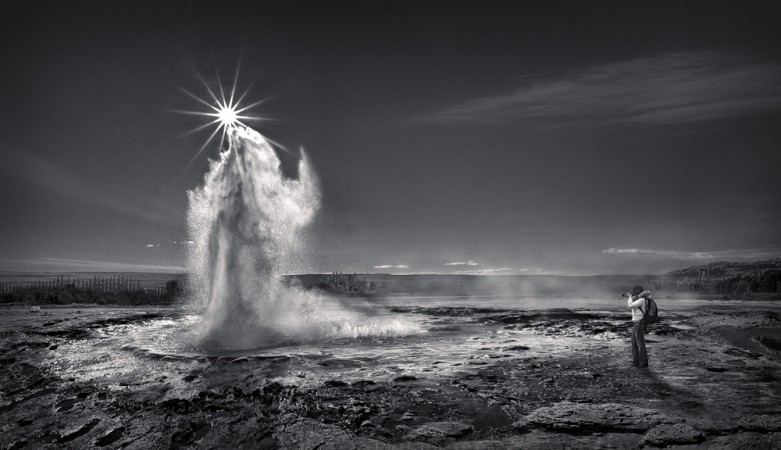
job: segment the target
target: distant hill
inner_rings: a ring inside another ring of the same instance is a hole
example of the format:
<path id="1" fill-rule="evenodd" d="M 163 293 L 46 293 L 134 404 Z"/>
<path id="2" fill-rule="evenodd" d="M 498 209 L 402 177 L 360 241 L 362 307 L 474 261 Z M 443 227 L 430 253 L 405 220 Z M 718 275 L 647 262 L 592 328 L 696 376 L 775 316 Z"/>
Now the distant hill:
<path id="1" fill-rule="evenodd" d="M 728 277 L 755 274 L 762 271 L 775 270 L 781 270 L 781 258 L 775 258 L 777 259 L 765 261 L 743 262 L 718 261 L 703 265 L 698 265 L 676 270 L 664 274 L 669 277 L 690 277 L 694 276 L 703 277 Z"/>
<path id="2" fill-rule="evenodd" d="M 781 259 L 767 261 L 749 262 L 731 262 L 723 261 L 676 270 L 662 275 L 607 275 L 585 276 L 521 275 L 473 275 L 417 274 L 402 275 L 382 274 L 306 274 L 286 276 L 287 282 L 308 289 L 316 289 L 338 294 L 353 294 L 375 296 L 399 295 L 406 296 L 475 296 L 576 295 L 613 292 L 617 295 L 639 284 L 655 292 L 704 294 L 725 297 L 749 298 L 757 296 L 781 298 Z"/>
<path id="3" fill-rule="evenodd" d="M 669 272 L 662 277 L 662 286 L 667 289 L 691 292 L 714 293 L 731 296 L 740 295 L 749 295 L 755 293 L 775 293 L 781 295 L 781 259 L 777 258 L 773 260 L 749 262 L 736 262 L 720 261 L 702 265 L 694 266 Z"/>
<path id="4" fill-rule="evenodd" d="M 302 274 L 287 276 L 288 283 L 300 286 L 306 289 L 316 289 L 339 294 L 354 294 L 374 296 L 515 296 L 538 295 L 580 295 L 588 293 L 598 293 L 613 292 L 618 296 L 637 284 L 652 286 L 655 276 L 645 275 L 566 276 L 538 275 L 464 275 L 442 274 L 410 274 L 404 275 L 382 274 Z"/>

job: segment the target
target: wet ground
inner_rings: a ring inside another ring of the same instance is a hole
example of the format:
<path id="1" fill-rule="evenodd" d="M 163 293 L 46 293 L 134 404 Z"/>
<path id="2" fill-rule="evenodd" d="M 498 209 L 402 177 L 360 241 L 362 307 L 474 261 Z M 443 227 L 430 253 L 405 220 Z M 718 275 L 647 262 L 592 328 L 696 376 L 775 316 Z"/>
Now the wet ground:
<path id="1" fill-rule="evenodd" d="M 0 310 L 0 387 L 0 448 L 187 448 L 191 447 L 308 448 L 555 448 L 667 446 L 772 448 L 781 446 L 781 352 L 781 304 L 770 302 L 663 302 L 663 321 L 651 327 L 647 338 L 651 368 L 644 370 L 630 367 L 627 313 L 612 302 L 547 302 L 548 307 L 506 299 L 491 302 L 417 298 L 377 301 L 374 319 L 412 322 L 417 330 L 409 335 L 334 339 L 248 351 L 203 351 L 181 339 L 197 318 L 178 308 L 55 308 L 32 314 L 21 308 Z"/>

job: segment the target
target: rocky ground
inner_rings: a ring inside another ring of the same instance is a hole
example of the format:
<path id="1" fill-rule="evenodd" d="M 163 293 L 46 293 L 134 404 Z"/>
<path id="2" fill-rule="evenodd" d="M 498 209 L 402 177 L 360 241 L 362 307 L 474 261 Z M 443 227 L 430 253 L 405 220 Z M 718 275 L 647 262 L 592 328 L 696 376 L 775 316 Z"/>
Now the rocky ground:
<path id="1" fill-rule="evenodd" d="M 164 355 L 111 347 L 99 338 L 100 331 L 163 317 L 176 318 L 179 312 L 169 309 L 49 309 L 36 314 L 13 310 L 0 311 L 0 388 L 0 447 L 5 448 L 275 448 L 339 449 L 378 448 L 620 448 L 653 447 L 699 448 L 780 448 L 781 444 L 780 307 L 749 307 L 738 303 L 734 308 L 669 313 L 647 336 L 651 369 L 635 369 L 629 364 L 628 327 L 623 312 L 553 310 L 528 311 L 464 308 L 398 308 L 398 313 L 425 317 L 432 341 L 463 338 L 466 352 L 433 356 L 425 366 L 393 370 L 389 376 L 374 376 L 365 368 L 374 361 L 316 355 L 306 357 L 255 354 L 242 356 Z M 529 337 L 558 348 L 554 353 L 528 345 Z"/>

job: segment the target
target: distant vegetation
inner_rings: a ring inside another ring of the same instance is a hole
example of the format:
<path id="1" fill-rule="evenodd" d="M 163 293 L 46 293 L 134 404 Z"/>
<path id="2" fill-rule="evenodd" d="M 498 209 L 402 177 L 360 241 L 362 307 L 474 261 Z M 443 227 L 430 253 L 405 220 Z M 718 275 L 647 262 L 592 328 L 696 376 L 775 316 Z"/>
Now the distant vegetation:
<path id="1" fill-rule="evenodd" d="M 338 294 L 354 294 L 367 296 L 398 295 L 506 296 L 527 295 L 572 295 L 613 292 L 619 295 L 638 283 L 656 292 L 675 293 L 693 293 L 723 297 L 781 297 L 781 258 L 772 261 L 750 262 L 716 262 L 673 271 L 663 275 L 548 276 L 522 275 L 502 275 L 486 276 L 464 275 L 427 275 L 355 274 L 311 274 L 286 276 L 286 284 Z"/>
<path id="2" fill-rule="evenodd" d="M 170 304 L 183 293 L 179 280 L 169 280 L 164 287 L 143 287 L 140 281 L 128 274 L 113 274 L 105 276 L 96 276 L 85 278 L 60 276 L 45 280 L 21 282 L 0 282 L 0 303 L 18 303 L 34 305 L 61 305 L 77 303 L 84 304 L 113 304 L 132 305 L 155 304 Z"/>
<path id="3" fill-rule="evenodd" d="M 357 294 L 368 295 L 373 293 L 377 287 L 377 283 L 368 280 L 367 275 L 349 274 L 345 274 L 337 272 L 327 274 L 316 274 L 288 275 L 283 278 L 285 284 L 289 286 L 297 286 L 309 290 L 315 289 L 338 294 Z"/>
<path id="4" fill-rule="evenodd" d="M 769 261 L 749 262 L 717 262 L 685 268 L 660 275 L 545 276 L 515 276 L 348 274 L 341 273 L 288 275 L 283 278 L 284 284 L 338 295 L 381 296 L 385 295 L 450 296 L 586 295 L 596 293 L 614 292 L 618 295 L 638 283 L 656 292 L 673 293 L 693 293 L 733 298 L 770 297 L 781 297 L 781 258 Z M 0 305 L 10 303 L 36 305 L 94 304 L 149 305 L 170 304 L 186 295 L 181 276 L 170 274 L 175 278 L 165 282 L 159 277 L 151 287 L 128 273 L 90 276 L 62 276 L 32 281 L 16 281 L 0 282 Z"/>
<path id="5" fill-rule="evenodd" d="M 748 262 L 728 262 L 724 261 L 695 266 L 670 272 L 660 278 L 660 287 L 666 290 L 719 294 L 728 296 L 749 295 L 756 293 L 781 293 L 781 258 L 768 261 Z"/>

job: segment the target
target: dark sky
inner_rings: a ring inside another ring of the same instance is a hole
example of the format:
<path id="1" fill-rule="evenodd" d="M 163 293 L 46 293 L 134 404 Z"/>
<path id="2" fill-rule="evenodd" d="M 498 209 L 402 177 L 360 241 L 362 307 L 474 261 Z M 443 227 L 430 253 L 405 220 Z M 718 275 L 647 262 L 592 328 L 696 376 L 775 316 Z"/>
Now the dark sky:
<path id="1" fill-rule="evenodd" d="M 182 135 L 205 122 L 201 118 L 171 113 L 171 109 L 200 109 L 178 86 L 206 98 L 199 72 L 216 88 L 218 72 L 228 87 L 240 60 L 239 90 L 251 85 L 248 101 L 272 97 L 252 112 L 272 119 L 254 127 L 293 151 L 280 152 L 286 167 L 294 167 L 298 147 L 305 147 L 321 180 L 323 200 L 298 271 L 566 274 L 651 273 L 717 260 L 764 259 L 781 256 L 781 9 L 776 2 L 539 3 L 509 6 L 511 2 L 476 2 L 458 7 L 455 2 L 279 2 L 26 2 L 5 5 L 0 24 L 3 69 L 0 75 L 0 270 L 163 270 L 184 266 L 187 190 L 199 185 L 217 146 L 212 144 L 187 168 L 211 130 Z"/>

